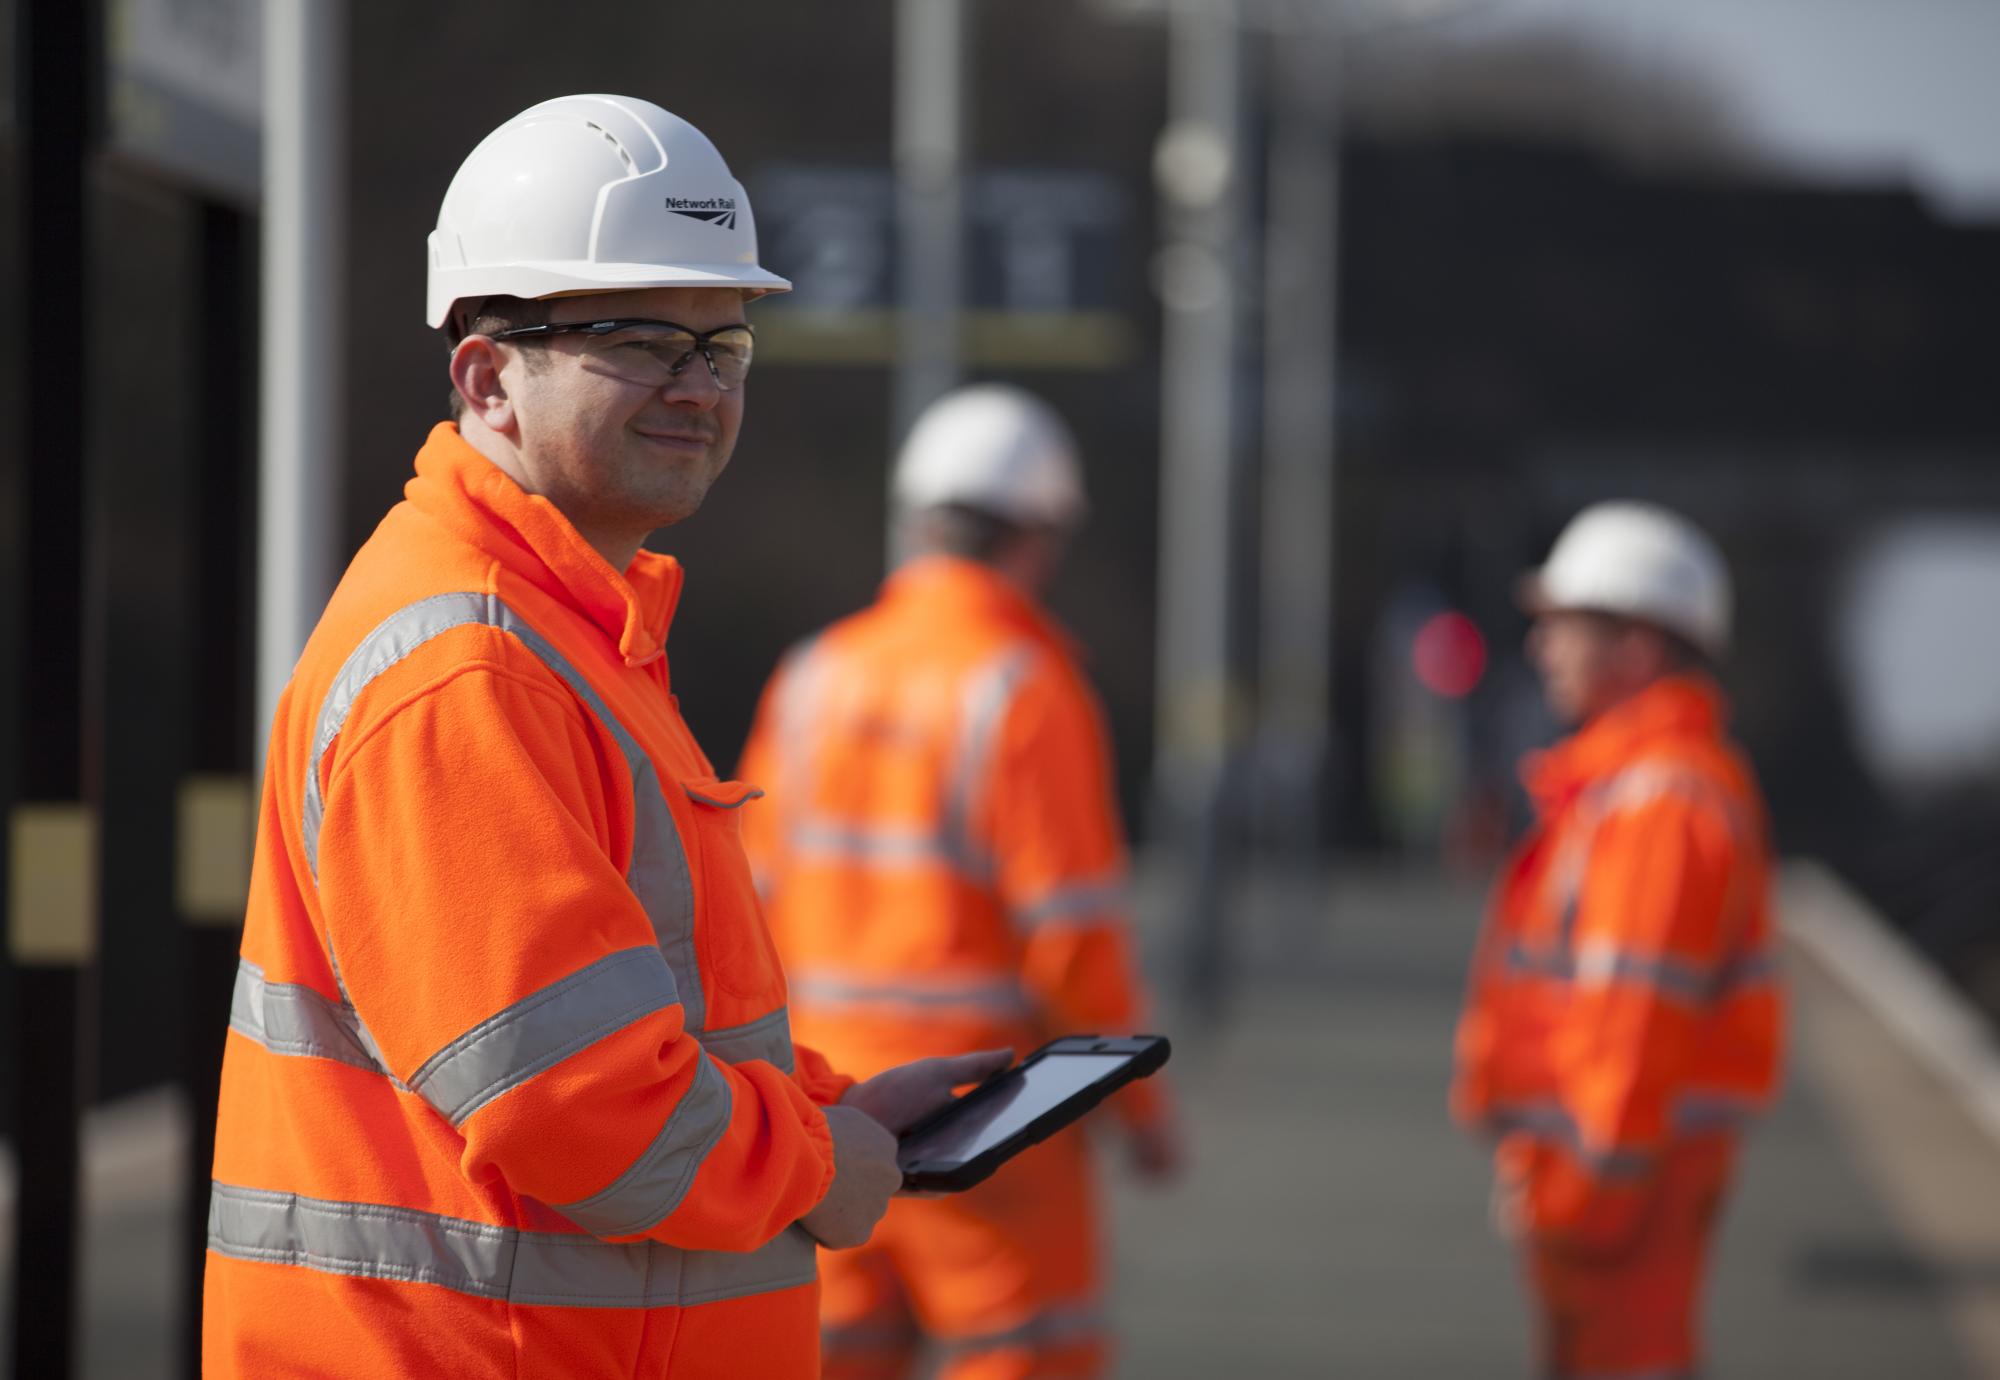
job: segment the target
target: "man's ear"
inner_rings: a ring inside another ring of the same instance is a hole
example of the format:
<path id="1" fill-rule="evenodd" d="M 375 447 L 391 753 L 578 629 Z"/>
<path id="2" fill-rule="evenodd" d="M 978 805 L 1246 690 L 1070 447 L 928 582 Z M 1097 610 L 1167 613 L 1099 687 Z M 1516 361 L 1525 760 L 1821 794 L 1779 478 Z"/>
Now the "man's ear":
<path id="1" fill-rule="evenodd" d="M 471 335 L 464 338 L 454 350 L 450 362 L 449 371 L 453 384 L 464 404 L 465 415 L 476 418 L 489 429 L 501 433 L 510 433 L 515 424 L 513 406 L 502 377 L 504 354 L 490 338 L 479 335 Z"/>

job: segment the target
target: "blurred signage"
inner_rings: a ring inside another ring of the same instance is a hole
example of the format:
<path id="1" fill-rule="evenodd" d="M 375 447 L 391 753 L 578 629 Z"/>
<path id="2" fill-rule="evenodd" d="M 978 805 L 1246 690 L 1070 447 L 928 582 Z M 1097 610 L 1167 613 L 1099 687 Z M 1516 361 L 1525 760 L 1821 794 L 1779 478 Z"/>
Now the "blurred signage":
<path id="1" fill-rule="evenodd" d="M 1134 349 L 1134 333 L 1112 300 L 1129 220 L 1128 197 L 1107 174 L 1077 170 L 993 169 L 970 172 L 964 182 L 967 241 L 963 345 L 969 365 L 1004 368 L 1104 368 L 1124 362 Z M 760 359 L 882 365 L 893 358 L 898 240 L 894 175 L 888 169 L 782 166 L 763 170 L 752 185 L 763 262 L 794 280 L 794 291 L 760 310 Z"/>
<path id="2" fill-rule="evenodd" d="M 111 0 L 107 16 L 108 142 L 112 150 L 225 199 L 253 202 L 260 196 L 263 0 Z"/>

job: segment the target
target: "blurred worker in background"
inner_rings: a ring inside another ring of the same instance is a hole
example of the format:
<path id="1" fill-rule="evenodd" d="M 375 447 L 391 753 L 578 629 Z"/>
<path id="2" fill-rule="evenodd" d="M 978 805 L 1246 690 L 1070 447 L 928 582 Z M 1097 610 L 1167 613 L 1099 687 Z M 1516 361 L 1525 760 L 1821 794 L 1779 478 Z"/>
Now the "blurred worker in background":
<path id="1" fill-rule="evenodd" d="M 1039 606 L 1086 504 L 1069 430 L 1039 400 L 1012 388 L 978 385 L 945 396 L 920 417 L 899 458 L 893 482 L 900 561 L 876 603 L 790 652 L 767 690 L 740 772 L 770 794 L 745 812 L 746 837 L 788 976 L 797 1029 L 843 1067 L 862 1072 L 1007 1043 L 1024 1053 L 1058 1032 L 1131 1032 L 1143 1019 L 1128 923 L 1125 852 L 1101 714 L 1066 636 Z M 955 1380 L 1097 1376 L 1105 1360 L 1098 1210 L 1084 1134 L 1075 1127 L 1017 1158 L 982 1186 L 948 1198 L 895 1202 L 867 1248 L 823 1259 L 826 1376 L 905 1376 L 926 1341 L 947 1355 L 943 1374 Z M 1139 1171 L 1165 1177 L 1181 1156 L 1159 1080 L 1145 1080 L 1111 1102 Z"/>
<path id="2" fill-rule="evenodd" d="M 744 305 L 789 284 L 759 267 L 750 206 L 716 150 L 693 126 L 643 100 L 581 95 L 546 102 L 503 124 L 471 153 L 450 185 L 430 245 L 429 325 L 448 334 L 456 421 L 432 430 L 401 502 L 354 558 L 283 692 L 270 740 L 252 887 L 224 1070 L 206 1273 L 204 1372 L 213 1377 L 817 1376 L 816 1245 L 859 1244 L 900 1184 L 892 1133 L 1006 1061 L 1003 1053 L 900 1069 L 859 1085 L 790 1039 L 780 976 L 736 831 L 745 787 L 717 779 L 671 696 L 664 640 L 683 585 L 679 564 L 640 547 L 652 531 L 691 516 L 730 459 L 754 345 Z"/>
<path id="3" fill-rule="evenodd" d="M 1773 963 L 1766 820 L 1751 769 L 1724 734 L 1725 706 L 1705 668 L 1727 649 L 1730 617 L 1729 577 L 1710 540 L 1678 516 L 1653 506 L 1613 502 L 1586 509 L 1562 532 L 1545 565 L 1524 580 L 1524 601 L 1534 620 L 1528 647 L 1553 712 L 1579 731 L 1524 766 L 1539 820 L 1500 878 L 1459 1032 L 1455 1112 L 1469 1126 L 1497 1135 L 1496 1205 L 1503 1229 L 1520 1239 L 1538 1307 L 1548 1375 L 1564 1377 L 1692 1377 L 1700 1359 L 1697 1318 L 1705 1262 L 1745 1121 L 1771 1098 L 1778 1075 L 1783 1004 Z"/>

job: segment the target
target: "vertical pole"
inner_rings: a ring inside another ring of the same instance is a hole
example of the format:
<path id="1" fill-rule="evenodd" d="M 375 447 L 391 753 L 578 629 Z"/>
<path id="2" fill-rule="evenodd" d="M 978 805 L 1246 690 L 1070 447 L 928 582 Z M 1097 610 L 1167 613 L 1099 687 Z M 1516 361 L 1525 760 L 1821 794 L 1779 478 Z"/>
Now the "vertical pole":
<path id="1" fill-rule="evenodd" d="M 254 613 L 243 593 L 250 588 L 249 520 L 255 479 L 250 408 L 256 320 L 249 277 L 251 226 L 243 214 L 214 204 L 204 207 L 195 273 L 201 310 L 192 347 L 204 362 L 197 408 L 190 572 L 183 586 L 191 591 L 189 682 L 189 777 L 180 784 L 177 824 L 176 909 L 181 921 L 182 1087 L 189 1113 L 190 1141 L 183 1192 L 182 1259 L 178 1321 L 180 1374 L 191 1379 L 200 1375 L 200 1320 L 220 1070 L 246 895 L 254 821 L 254 792 L 250 772 L 252 671 L 248 630 Z"/>
<path id="2" fill-rule="evenodd" d="M 1272 51 L 1272 133 L 1269 149 L 1265 265 L 1265 455 L 1260 554 L 1262 597 L 1258 782 L 1260 836 L 1306 854 L 1319 842 L 1331 740 L 1336 414 L 1340 47 L 1337 0 L 1325 0 L 1328 13 L 1306 17 L 1299 31 L 1279 34 Z"/>
<path id="3" fill-rule="evenodd" d="M 1166 831 L 1195 859 L 1184 983 L 1197 1008 L 1214 1012 L 1222 995 L 1224 787 L 1244 710 L 1230 655 L 1230 574 L 1235 557 L 1231 527 L 1237 442 L 1235 392 L 1239 334 L 1238 258 L 1242 240 L 1241 55 L 1235 0 L 1177 4 L 1169 18 L 1169 119 L 1154 158 L 1166 240 L 1157 262 L 1164 313 L 1159 600 L 1156 669 L 1155 787 Z"/>
<path id="4" fill-rule="evenodd" d="M 964 0 L 896 0 L 894 145 L 897 231 L 897 354 L 891 404 L 891 444 L 899 444 L 921 409 L 957 383 L 960 371 L 960 318 L 964 270 L 963 148 L 966 135 Z"/>
<path id="5" fill-rule="evenodd" d="M 9 953 L 15 968 L 17 1004 L 10 1041 L 19 1077 L 15 1125 L 18 1160 L 13 1283 L 13 1374 L 64 1378 L 75 1370 L 78 1315 L 80 1122 L 95 1064 L 91 999 L 98 928 L 98 793 L 101 699 L 91 635 L 89 489 L 87 467 L 88 162 L 99 79 L 97 6 L 93 0 L 18 0 L 15 79 L 20 115 L 24 290 L 25 398 L 20 563 L 14 591 L 25 654 L 20 659 L 18 778 L 8 818 L 7 896 Z"/>
<path id="6" fill-rule="evenodd" d="M 254 745 L 260 769 L 263 741 L 280 694 L 332 588 L 344 441 L 344 165 L 346 5 L 339 0 L 270 0 L 265 17 L 263 176 L 262 335 L 257 690 Z"/>

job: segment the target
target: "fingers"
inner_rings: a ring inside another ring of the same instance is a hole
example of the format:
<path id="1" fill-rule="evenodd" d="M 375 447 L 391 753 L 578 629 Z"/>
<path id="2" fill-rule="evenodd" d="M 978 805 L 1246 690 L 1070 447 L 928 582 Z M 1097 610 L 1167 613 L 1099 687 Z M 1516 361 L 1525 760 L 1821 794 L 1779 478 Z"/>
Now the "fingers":
<path id="1" fill-rule="evenodd" d="M 1011 1066 L 1013 1062 L 1013 1051 L 1009 1048 L 999 1048 L 939 1059 L 939 1074 L 948 1080 L 949 1088 L 980 1081 Z"/>

